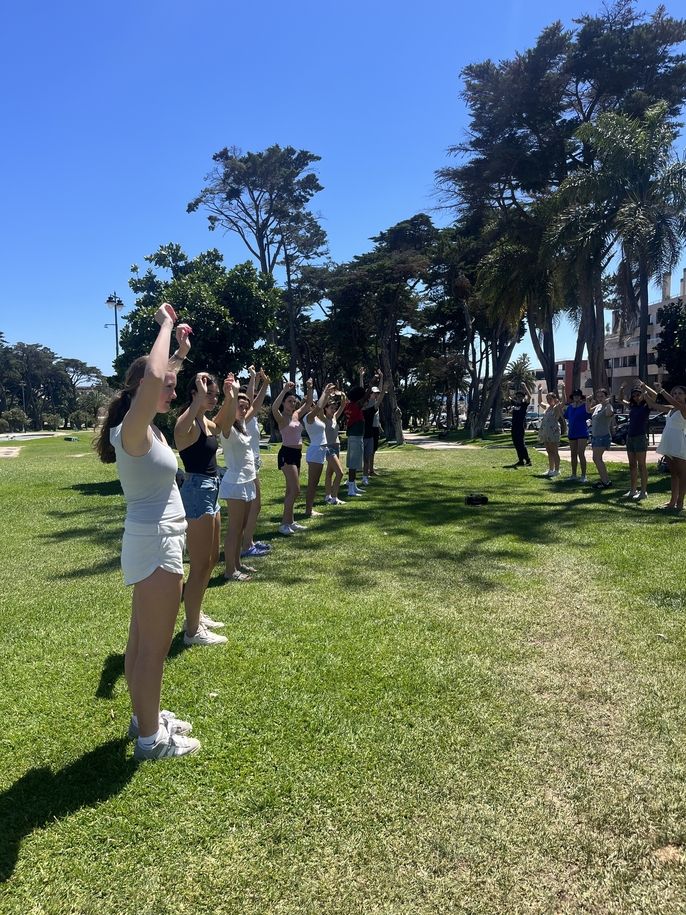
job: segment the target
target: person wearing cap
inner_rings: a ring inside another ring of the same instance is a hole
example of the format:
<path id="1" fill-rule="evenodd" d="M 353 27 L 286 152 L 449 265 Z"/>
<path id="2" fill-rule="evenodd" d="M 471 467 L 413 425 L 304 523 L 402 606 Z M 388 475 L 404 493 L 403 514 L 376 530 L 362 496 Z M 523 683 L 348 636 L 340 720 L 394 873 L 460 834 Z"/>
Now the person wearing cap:
<path id="1" fill-rule="evenodd" d="M 568 478 L 568 482 L 588 483 L 586 472 L 587 466 L 585 451 L 588 441 L 588 431 L 587 420 L 590 413 L 589 405 L 580 388 L 572 391 L 570 402 L 566 406 L 564 415 L 568 425 L 568 433 L 572 470 L 572 475 Z M 577 465 L 580 466 L 581 476 L 577 476 Z M 563 398 L 565 393 L 564 384 L 561 384 Z"/>
<path id="2" fill-rule="evenodd" d="M 356 480 L 357 472 L 362 471 L 363 463 L 364 415 L 361 408 L 365 398 L 365 391 L 362 385 L 350 387 L 347 396 L 347 401 L 344 408 L 346 418 L 347 440 L 346 465 L 348 470 L 348 496 L 353 497 L 362 496 L 365 491 L 358 488 Z"/>
<path id="3" fill-rule="evenodd" d="M 629 415 L 626 445 L 630 474 L 630 490 L 624 494 L 623 498 L 641 501 L 647 498 L 647 482 L 648 478 L 646 460 L 648 444 L 648 431 L 650 412 L 650 408 L 646 402 L 641 388 L 636 386 L 631 389 L 629 400 L 624 399 L 624 384 L 620 388 L 618 398 L 620 402 L 629 408 Z M 640 472 L 641 490 L 637 489 L 638 476 Z"/>
<path id="4" fill-rule="evenodd" d="M 363 440 L 363 468 L 362 485 L 368 485 L 370 476 L 377 475 L 374 466 L 374 459 L 378 446 L 380 435 L 379 409 L 385 393 L 383 386 L 383 374 L 379 369 L 372 382 L 368 397 L 362 408 L 365 422 Z"/>
<path id="5" fill-rule="evenodd" d="M 525 386 L 523 390 L 516 391 L 513 396 L 513 403 L 511 409 L 511 431 L 512 441 L 517 453 L 518 460 L 515 465 L 516 467 L 527 466 L 531 466 L 531 461 L 524 441 L 526 422 L 526 415 L 532 396 L 532 391 Z"/>

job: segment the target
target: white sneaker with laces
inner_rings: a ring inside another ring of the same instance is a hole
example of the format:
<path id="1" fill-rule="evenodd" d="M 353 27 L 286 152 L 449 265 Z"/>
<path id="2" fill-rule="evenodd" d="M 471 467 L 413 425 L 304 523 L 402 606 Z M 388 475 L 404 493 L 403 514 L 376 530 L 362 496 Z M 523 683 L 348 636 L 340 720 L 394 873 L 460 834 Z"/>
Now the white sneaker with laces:
<path id="1" fill-rule="evenodd" d="M 174 713 L 164 709 L 160 711 L 159 720 L 161 727 L 166 727 L 170 734 L 179 734 L 183 736 L 189 734 L 192 730 L 192 724 L 176 717 Z M 128 740 L 136 740 L 139 736 L 139 726 L 131 717 L 128 731 Z"/>
<path id="2" fill-rule="evenodd" d="M 294 522 L 290 525 L 291 532 L 299 532 L 306 531 L 307 527 L 298 523 Z"/>
<path id="3" fill-rule="evenodd" d="M 227 643 L 228 639 L 224 636 L 216 633 L 201 624 L 200 624 L 195 634 L 191 636 L 184 632 L 183 642 L 185 646 L 207 646 Z"/>
<path id="4" fill-rule="evenodd" d="M 635 493 L 633 497 L 633 500 L 638 502 L 647 499 L 647 492 L 645 491 L 642 491 Z"/>
<path id="5" fill-rule="evenodd" d="M 197 739 L 169 732 L 166 724 L 162 723 L 163 736 L 150 747 L 144 747 L 137 741 L 134 750 L 134 759 L 141 761 L 163 759 L 193 754 L 199 750 L 201 745 Z"/>
<path id="6" fill-rule="evenodd" d="M 555 470 L 549 473 L 549 477 L 550 479 L 559 477 L 560 476 L 560 472 L 559 470 Z"/>
<path id="7" fill-rule="evenodd" d="M 220 621 L 216 621 L 209 617 L 201 611 L 199 623 L 207 628 L 218 629 L 225 627 L 225 623 Z"/>
<path id="8" fill-rule="evenodd" d="M 289 536 L 293 534 L 290 526 L 285 524 L 281 524 L 278 529 L 278 533 L 285 536 Z"/>
<path id="9" fill-rule="evenodd" d="M 338 505 L 342 505 L 346 504 L 344 501 L 339 498 L 335 498 L 332 504 Z"/>

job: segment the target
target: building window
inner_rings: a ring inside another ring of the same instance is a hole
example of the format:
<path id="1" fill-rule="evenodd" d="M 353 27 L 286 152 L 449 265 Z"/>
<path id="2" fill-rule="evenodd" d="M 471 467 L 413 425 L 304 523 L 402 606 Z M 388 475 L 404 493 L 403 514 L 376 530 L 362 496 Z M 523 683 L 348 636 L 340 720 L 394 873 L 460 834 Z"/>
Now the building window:
<path id="1" fill-rule="evenodd" d="M 620 366 L 620 358 L 615 356 L 613 362 L 614 368 L 619 368 Z"/>
<path id="2" fill-rule="evenodd" d="M 635 355 L 630 355 L 628 358 L 628 366 L 633 367 L 637 366 L 637 356 Z"/>
<path id="3" fill-rule="evenodd" d="M 605 368 L 607 369 L 611 369 L 612 367 L 612 361 L 611 359 L 607 359 L 603 362 L 605 362 Z"/>
<path id="4" fill-rule="evenodd" d="M 648 355 L 648 364 L 652 365 L 656 364 L 656 353 L 654 352 L 649 352 Z"/>
<path id="5" fill-rule="evenodd" d="M 627 367 L 628 363 L 628 358 L 627 356 L 623 356 L 622 359 L 622 367 Z"/>

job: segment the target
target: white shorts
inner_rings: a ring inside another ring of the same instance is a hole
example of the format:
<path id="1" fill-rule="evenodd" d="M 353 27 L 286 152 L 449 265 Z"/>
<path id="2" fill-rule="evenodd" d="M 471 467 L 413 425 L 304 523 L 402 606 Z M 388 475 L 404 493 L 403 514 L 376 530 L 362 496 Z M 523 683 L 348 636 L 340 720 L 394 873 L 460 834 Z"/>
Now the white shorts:
<path id="1" fill-rule="evenodd" d="M 323 464 L 326 462 L 326 445 L 316 445 L 310 444 L 307 449 L 306 454 L 306 460 L 308 463 Z"/>
<path id="2" fill-rule="evenodd" d="M 122 543 L 121 566 L 126 585 L 132 585 L 148 578 L 158 567 L 174 574 L 183 575 L 183 555 L 187 523 L 185 519 L 176 520 L 154 524 L 126 521 Z"/>
<path id="3" fill-rule="evenodd" d="M 219 495 L 220 499 L 237 500 L 248 502 L 255 500 L 257 495 L 255 482 L 254 480 L 243 483 L 229 483 L 226 474 L 220 485 Z"/>

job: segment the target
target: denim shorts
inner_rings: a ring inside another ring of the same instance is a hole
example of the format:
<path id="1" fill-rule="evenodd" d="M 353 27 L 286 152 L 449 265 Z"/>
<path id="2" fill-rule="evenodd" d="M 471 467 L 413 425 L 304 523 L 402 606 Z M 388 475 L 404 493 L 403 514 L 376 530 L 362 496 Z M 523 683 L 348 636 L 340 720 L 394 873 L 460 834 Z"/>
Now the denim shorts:
<path id="1" fill-rule="evenodd" d="M 195 473 L 186 473 L 184 482 L 180 491 L 187 519 L 192 520 L 198 519 L 205 515 L 216 515 L 220 510 L 218 497 L 219 489 L 219 477 Z"/>
<path id="2" fill-rule="evenodd" d="M 592 442 L 592 449 L 609 449 L 611 446 L 611 436 L 608 434 L 593 437 Z"/>
<path id="3" fill-rule="evenodd" d="M 340 456 L 340 444 L 336 444 L 332 445 L 325 445 L 326 455 L 327 459 Z"/>

